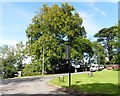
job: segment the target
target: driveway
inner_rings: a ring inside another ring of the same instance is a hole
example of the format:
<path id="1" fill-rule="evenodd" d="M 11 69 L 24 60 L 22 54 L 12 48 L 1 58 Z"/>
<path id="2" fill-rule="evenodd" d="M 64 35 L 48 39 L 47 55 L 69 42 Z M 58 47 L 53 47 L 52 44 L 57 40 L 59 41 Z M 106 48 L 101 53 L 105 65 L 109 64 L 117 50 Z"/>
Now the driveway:
<path id="1" fill-rule="evenodd" d="M 67 74 L 56 74 L 58 75 L 44 76 L 31 77 L 27 78 L 29 77 L 25 78 L 17 78 L 4 80 L 2 81 L 2 85 L 0 87 L 2 92 L 0 92 L 1 93 L 0 95 L 3 94 L 10 94 L 8 95 L 2 95 L 5 96 L 12 96 L 10 95 L 14 96 L 12 95 L 16 96 L 16 94 L 21 94 L 21 96 L 27 95 L 28 96 L 41 96 L 49 94 L 51 96 L 64 96 L 62 95 L 69 96 L 74 96 L 73 94 L 71 95 L 71 94 L 67 92 L 63 92 L 59 90 L 60 88 L 61 87 L 50 86 L 52 85 L 48 84 L 48 80 L 49 80 L 54 77 L 57 77 L 61 75 L 69 75 Z M 39 94 L 39 95 L 35 95 L 35 94 Z M 41 93 L 43 95 L 40 95 Z"/>

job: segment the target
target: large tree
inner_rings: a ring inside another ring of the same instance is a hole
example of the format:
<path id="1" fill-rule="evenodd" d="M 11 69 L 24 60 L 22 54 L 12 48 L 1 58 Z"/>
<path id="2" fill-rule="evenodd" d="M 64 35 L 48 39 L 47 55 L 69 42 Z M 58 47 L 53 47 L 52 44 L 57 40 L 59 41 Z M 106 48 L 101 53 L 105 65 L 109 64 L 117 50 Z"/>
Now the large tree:
<path id="1" fill-rule="evenodd" d="M 86 52 L 90 53 L 92 51 L 85 51 L 88 49 L 92 49 L 90 48 L 91 44 L 87 42 L 91 42 L 90 41 L 86 39 L 86 33 L 84 27 L 82 26 L 83 20 L 80 16 L 75 10 L 73 6 L 72 6 L 67 3 L 63 4 L 62 4 L 60 8 L 57 4 L 56 6 L 56 4 L 51 7 L 50 7 L 47 5 L 43 5 L 43 6 L 40 10 L 34 17 L 32 20 L 32 22 L 28 27 L 26 31 L 26 33 L 28 37 L 27 47 L 29 50 L 30 51 L 29 54 L 35 58 L 33 59 L 41 62 L 46 61 L 44 62 L 46 66 L 46 71 L 48 68 L 48 66 L 51 66 L 51 62 L 55 61 L 55 59 L 61 58 L 65 58 L 65 47 L 68 43 L 71 47 L 72 60 L 73 59 L 78 58 L 78 56 L 83 55 L 84 52 Z M 86 46 L 85 46 L 82 44 L 86 44 Z M 41 59 L 44 57 L 46 59 Z"/>
<path id="2" fill-rule="evenodd" d="M 94 53 L 93 57 L 95 61 L 95 63 L 100 64 L 105 64 L 105 55 L 104 48 L 99 42 L 95 41 L 91 44 L 93 45 L 93 49 Z"/>
<path id="3" fill-rule="evenodd" d="M 116 44 L 118 39 L 117 36 L 118 30 L 118 26 L 113 26 L 109 28 L 104 28 L 99 31 L 99 32 L 94 35 L 96 38 L 97 36 L 97 41 L 101 43 L 104 48 L 107 58 L 108 56 L 109 62 L 109 63 L 113 63 L 112 60 L 114 57 L 116 49 Z"/>

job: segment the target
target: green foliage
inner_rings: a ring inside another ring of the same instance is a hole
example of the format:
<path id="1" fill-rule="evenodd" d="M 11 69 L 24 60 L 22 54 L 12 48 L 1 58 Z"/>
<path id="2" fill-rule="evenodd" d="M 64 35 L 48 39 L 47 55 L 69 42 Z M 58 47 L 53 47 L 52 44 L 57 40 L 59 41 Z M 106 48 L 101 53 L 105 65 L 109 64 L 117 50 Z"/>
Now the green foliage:
<path id="1" fill-rule="evenodd" d="M 28 27 L 26 31 L 27 37 L 28 37 L 27 46 L 28 54 L 34 58 L 34 60 L 41 60 L 39 61 L 43 62 L 43 56 L 45 57 L 44 61 L 45 65 L 45 69 L 47 72 L 51 70 L 51 72 L 54 68 L 55 62 L 54 64 L 50 63 L 54 61 L 51 61 L 57 59 L 61 58 L 65 58 L 65 54 L 66 46 L 68 43 L 71 47 L 71 59 L 82 58 L 83 58 L 83 53 L 86 52 L 90 54 L 91 57 L 92 53 L 91 43 L 90 41 L 86 39 L 86 32 L 84 28 L 84 26 L 82 26 L 83 20 L 75 10 L 72 6 L 67 3 L 63 3 L 60 8 L 57 4 L 56 6 L 56 4 L 50 7 L 47 5 L 43 5 L 43 6 L 37 14 L 33 17 L 32 22 Z"/>
<path id="2" fill-rule="evenodd" d="M 89 57 L 91 58 L 93 54 L 92 43 L 91 41 L 83 37 L 84 38 L 76 38 L 73 42 L 71 53 L 71 58 L 72 56 L 75 60 L 76 58 L 80 60 L 80 59 L 84 59 L 83 58 L 84 53 L 88 53 Z"/>
<path id="3" fill-rule="evenodd" d="M 24 47 L 26 46 L 22 44 L 24 43 L 21 42 L 17 44 L 16 45 L 15 53 L 17 54 L 15 54 L 16 60 L 16 67 L 18 71 L 21 71 L 23 68 L 23 64 L 22 63 L 24 59 L 26 54 L 25 54 L 24 50 L 25 52 L 24 48 L 25 49 Z"/>
<path id="4" fill-rule="evenodd" d="M 29 64 L 25 65 L 24 69 L 22 71 L 22 76 L 27 76 L 40 75 L 41 73 L 40 69 L 40 65 L 36 63 L 31 63 L 33 64 Z"/>
<path id="5" fill-rule="evenodd" d="M 15 77 L 15 74 L 17 74 L 17 71 L 21 71 L 23 68 L 23 66 L 22 62 L 25 56 L 24 57 L 25 53 L 24 55 L 23 50 L 24 44 L 23 46 L 22 42 L 21 42 L 17 44 L 16 47 L 5 45 L 0 47 L 1 56 L 2 68 L 4 70 L 2 70 L 4 74 L 4 76 L 2 77 L 7 78 L 11 78 Z"/>
<path id="6" fill-rule="evenodd" d="M 120 21 L 119 19 L 118 26 L 118 32 L 117 36 L 118 40 L 116 41 L 118 41 L 116 45 L 117 49 L 117 54 L 115 56 L 115 60 L 114 58 L 115 63 L 120 64 Z"/>
<path id="7" fill-rule="evenodd" d="M 115 54 L 117 47 L 116 49 L 116 45 L 118 41 L 117 42 L 118 38 L 118 35 L 117 37 L 118 33 L 118 26 L 113 26 L 109 28 L 104 28 L 99 31 L 99 32 L 94 35 L 96 38 L 97 36 L 97 41 L 101 43 L 104 48 L 105 53 L 108 58 L 109 58 L 109 62 L 112 63 L 113 63 L 112 60 Z"/>
<path id="8" fill-rule="evenodd" d="M 16 76 L 14 75 L 18 72 L 17 71 L 14 65 L 15 65 L 16 61 L 16 58 L 14 52 L 14 48 L 6 46 L 4 46 L 3 49 L 5 48 L 5 50 L 8 50 L 3 57 L 5 58 L 2 58 L 3 70 L 4 73 L 3 78 L 12 78 Z M 3 50 L 2 52 L 4 53 Z"/>
<path id="9" fill-rule="evenodd" d="M 11 78 L 15 77 L 15 74 L 17 74 L 17 71 L 15 67 L 13 66 L 15 65 L 11 65 L 11 62 L 6 64 L 4 65 L 2 66 L 4 66 L 3 69 L 4 73 L 5 72 L 3 76 L 3 78 Z M 3 61 L 3 65 L 4 63 L 4 59 Z M 9 62 L 9 61 L 8 60 L 8 62 Z"/>
<path id="10" fill-rule="evenodd" d="M 2 73 L 3 67 L 2 62 L 2 58 L 0 58 L 0 77 L 2 77 Z"/>
<path id="11" fill-rule="evenodd" d="M 94 53 L 94 57 L 93 55 L 94 59 L 97 59 L 97 63 L 100 64 L 105 64 L 105 55 L 104 48 L 99 42 L 95 41 L 92 43 L 93 47 L 92 46 Z"/>

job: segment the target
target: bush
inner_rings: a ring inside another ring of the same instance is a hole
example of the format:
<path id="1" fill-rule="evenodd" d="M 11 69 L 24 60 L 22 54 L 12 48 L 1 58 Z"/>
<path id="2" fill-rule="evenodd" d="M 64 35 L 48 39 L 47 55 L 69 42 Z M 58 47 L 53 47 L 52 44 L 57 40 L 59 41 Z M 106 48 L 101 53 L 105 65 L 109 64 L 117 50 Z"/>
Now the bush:
<path id="1" fill-rule="evenodd" d="M 17 71 L 14 66 L 10 65 L 7 65 L 4 69 L 3 67 L 4 73 L 3 78 L 14 78 L 15 76 L 16 73 L 17 75 Z"/>
<path id="2" fill-rule="evenodd" d="M 25 65 L 24 69 L 22 71 L 22 76 L 27 76 L 40 75 L 41 74 L 40 67 L 38 64 L 29 64 Z"/>

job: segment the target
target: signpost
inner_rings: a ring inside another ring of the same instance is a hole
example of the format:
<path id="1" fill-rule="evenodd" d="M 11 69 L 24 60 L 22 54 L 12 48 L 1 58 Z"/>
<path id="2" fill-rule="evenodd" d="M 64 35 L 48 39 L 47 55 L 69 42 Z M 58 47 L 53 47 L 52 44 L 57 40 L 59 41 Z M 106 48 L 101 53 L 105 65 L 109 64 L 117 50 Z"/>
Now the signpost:
<path id="1" fill-rule="evenodd" d="M 67 62 L 69 66 L 69 86 L 71 86 L 71 70 L 70 57 L 70 46 L 68 44 L 66 47 L 66 56 Z"/>

